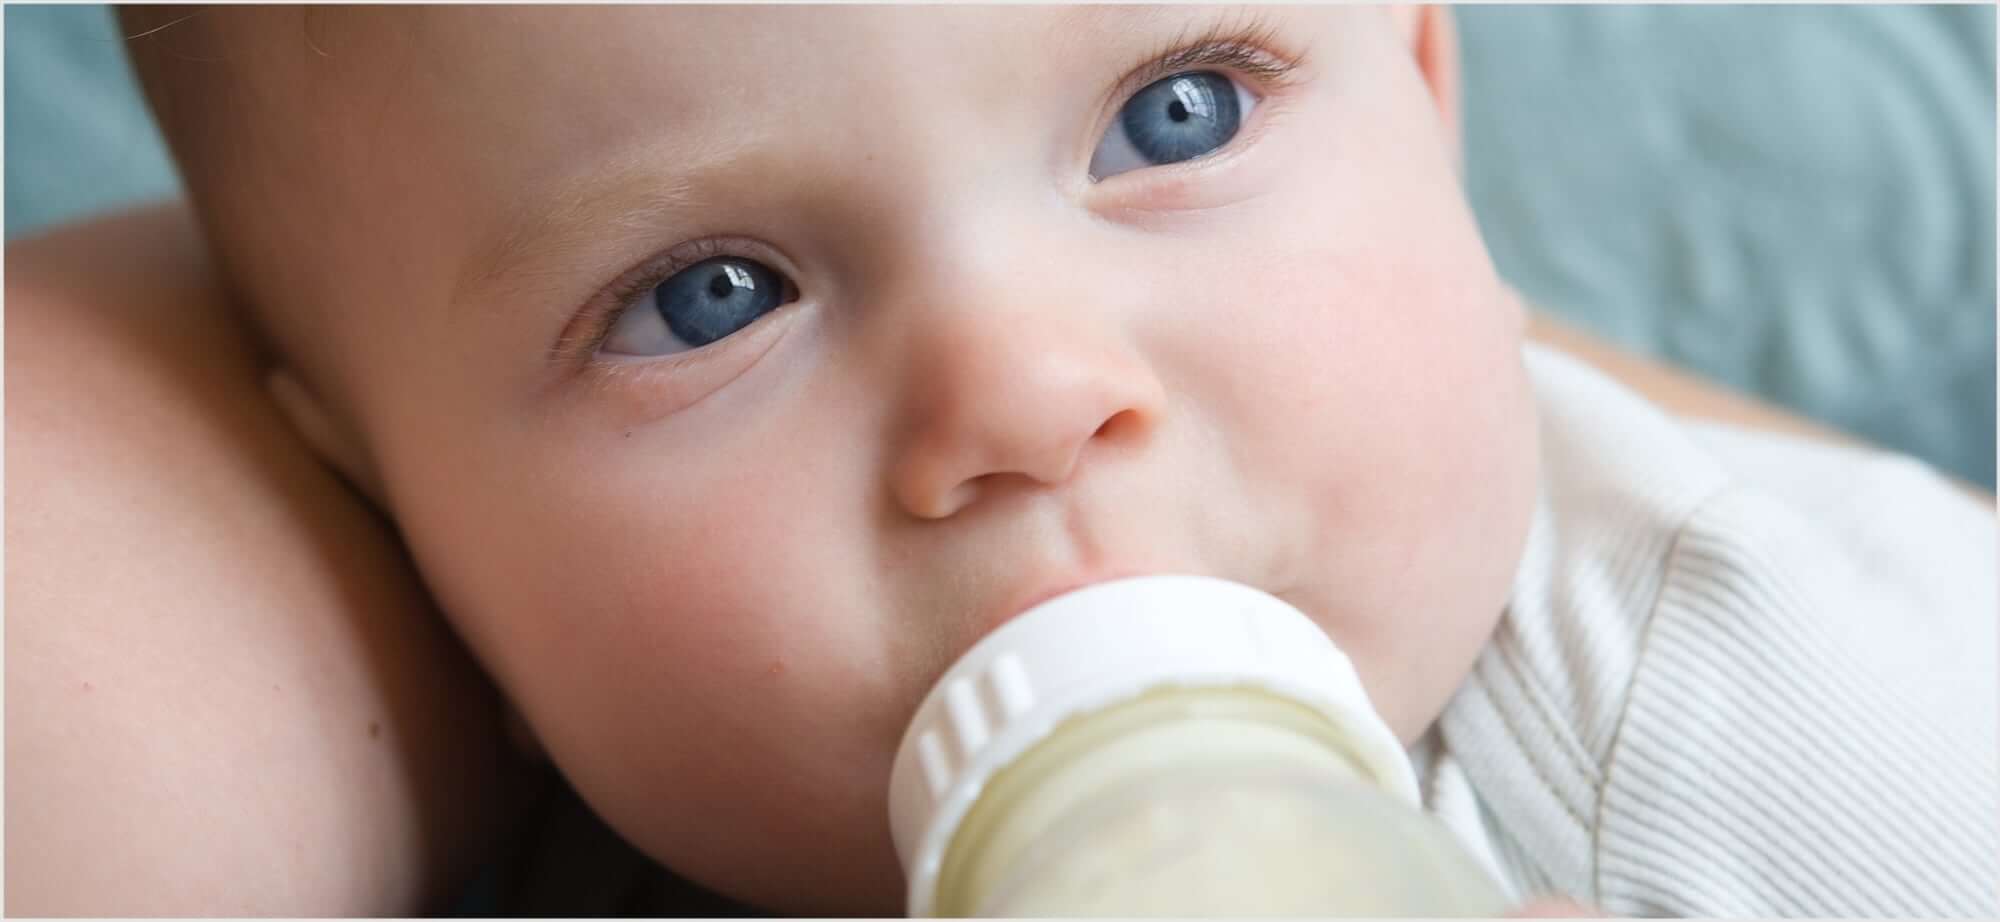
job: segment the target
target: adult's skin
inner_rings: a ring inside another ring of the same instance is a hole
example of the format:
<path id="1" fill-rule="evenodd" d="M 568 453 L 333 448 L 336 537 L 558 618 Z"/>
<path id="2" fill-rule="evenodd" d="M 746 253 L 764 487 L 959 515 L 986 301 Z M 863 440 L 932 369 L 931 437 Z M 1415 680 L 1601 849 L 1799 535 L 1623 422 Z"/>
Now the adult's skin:
<path id="1" fill-rule="evenodd" d="M 102 218 L 6 246 L 6 551 L 6 912 L 27 915 L 404 915 L 436 910 L 472 868 L 492 857 L 507 825 L 531 799 L 534 775 L 506 743 L 497 696 L 438 618 L 387 525 L 293 436 L 263 387 L 257 339 L 221 291 L 186 206 L 174 202 Z M 1846 437 L 1536 317 L 1530 335 L 1576 354 L 1681 414 L 1838 441 Z M 1552 902 L 1522 912 L 1551 916 L 1581 909 Z"/>
<path id="2" fill-rule="evenodd" d="M 389 528 L 308 452 L 261 389 L 259 347 L 221 293 L 189 213 L 177 203 L 117 215 L 6 245 L 6 912 L 11 915 L 400 915 L 436 910 L 495 847 L 537 778 L 504 743 L 497 696 L 432 609 Z"/>

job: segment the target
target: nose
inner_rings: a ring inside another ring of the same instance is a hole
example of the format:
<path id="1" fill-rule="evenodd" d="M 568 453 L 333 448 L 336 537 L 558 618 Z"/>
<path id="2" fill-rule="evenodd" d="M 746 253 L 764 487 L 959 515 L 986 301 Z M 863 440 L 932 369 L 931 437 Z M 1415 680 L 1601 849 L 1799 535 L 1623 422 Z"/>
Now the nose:
<path id="1" fill-rule="evenodd" d="M 1069 480 L 1092 452 L 1143 444 L 1158 424 L 1165 401 L 1162 383 L 1112 313 L 1066 298 L 1061 303 L 993 305 L 990 301 L 911 311 L 905 347 L 909 355 L 905 434 L 891 464 L 892 493 L 905 512 L 922 519 L 945 519 L 1003 490 L 1058 486 Z"/>

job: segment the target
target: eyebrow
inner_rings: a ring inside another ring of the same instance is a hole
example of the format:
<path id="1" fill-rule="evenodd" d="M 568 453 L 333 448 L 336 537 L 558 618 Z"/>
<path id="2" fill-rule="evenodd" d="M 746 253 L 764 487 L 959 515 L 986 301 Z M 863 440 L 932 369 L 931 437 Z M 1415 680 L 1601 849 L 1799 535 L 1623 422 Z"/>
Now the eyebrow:
<path id="1" fill-rule="evenodd" d="M 534 275 L 537 263 L 565 264 L 580 249 L 609 250 L 652 241 L 664 216 L 690 208 L 695 193 L 715 174 L 740 165 L 742 145 L 714 142 L 693 149 L 656 138 L 595 160 L 580 169 L 567 170 L 547 188 L 519 199 L 497 224 L 507 229 L 469 257 L 453 291 L 453 304 L 510 279 Z"/>
<path id="2" fill-rule="evenodd" d="M 1051 41 L 1060 43 L 1086 36 L 1118 31 L 1129 31 L 1150 26 L 1152 21 L 1167 18 L 1177 13 L 1184 16 L 1207 17 L 1215 15 L 1213 11 L 1194 6 L 1177 7 L 1173 4 L 1129 3 L 1102 3 L 1059 7 L 1059 12 L 1050 20 L 1048 32 Z"/>

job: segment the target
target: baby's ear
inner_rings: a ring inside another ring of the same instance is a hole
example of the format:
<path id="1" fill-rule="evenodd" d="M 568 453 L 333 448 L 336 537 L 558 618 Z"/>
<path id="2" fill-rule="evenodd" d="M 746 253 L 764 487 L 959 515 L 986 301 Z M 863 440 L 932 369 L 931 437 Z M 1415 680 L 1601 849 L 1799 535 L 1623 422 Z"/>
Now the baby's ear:
<path id="1" fill-rule="evenodd" d="M 379 507 L 385 507 L 380 480 L 358 436 L 340 417 L 331 412 L 323 400 L 311 390 L 289 368 L 281 367 L 268 372 L 265 379 L 266 389 L 296 431 L 319 458 L 333 468 Z"/>
<path id="2" fill-rule="evenodd" d="M 1399 30 L 1430 90 L 1455 161 L 1462 175 L 1463 150 L 1461 124 L 1460 61 L 1455 25 L 1450 8 L 1442 5 L 1396 6 L 1391 11 Z"/>

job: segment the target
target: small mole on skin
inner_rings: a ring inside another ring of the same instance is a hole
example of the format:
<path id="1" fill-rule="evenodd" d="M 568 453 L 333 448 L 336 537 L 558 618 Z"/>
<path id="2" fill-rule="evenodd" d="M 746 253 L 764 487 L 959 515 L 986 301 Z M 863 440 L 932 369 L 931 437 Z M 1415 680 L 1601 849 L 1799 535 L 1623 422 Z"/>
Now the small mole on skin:
<path id="1" fill-rule="evenodd" d="M 95 688 L 92 683 L 88 681 L 84 681 L 82 684 L 83 690 L 87 692 L 91 691 Z"/>
<path id="2" fill-rule="evenodd" d="M 628 430 L 623 433 L 623 438 L 631 438 L 632 432 Z"/>
<path id="3" fill-rule="evenodd" d="M 368 727 L 368 731 L 370 738 L 379 738 L 380 734 L 380 726 L 378 722 L 371 722 Z"/>

